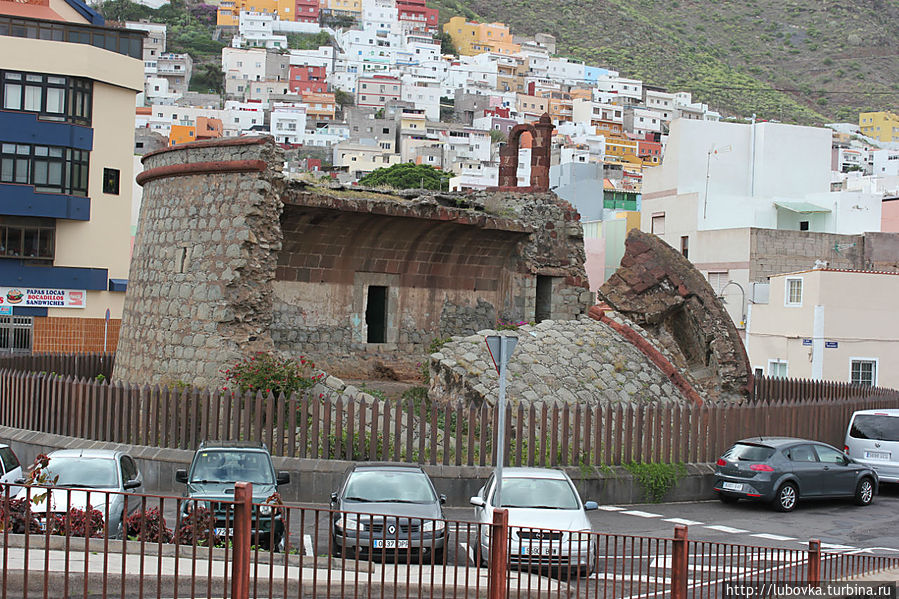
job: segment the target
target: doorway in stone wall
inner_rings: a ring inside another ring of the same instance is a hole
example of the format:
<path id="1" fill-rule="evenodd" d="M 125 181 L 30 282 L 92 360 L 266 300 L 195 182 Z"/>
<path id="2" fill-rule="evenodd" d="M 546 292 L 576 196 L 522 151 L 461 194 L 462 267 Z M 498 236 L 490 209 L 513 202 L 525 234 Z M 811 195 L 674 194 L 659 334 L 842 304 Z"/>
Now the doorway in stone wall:
<path id="1" fill-rule="evenodd" d="M 535 322 L 538 323 L 551 318 L 552 296 L 552 277 L 549 276 L 537 275 L 536 280 Z"/>
<path id="2" fill-rule="evenodd" d="M 367 303 L 365 319 L 367 328 L 367 343 L 386 343 L 388 287 L 384 286 L 369 285 L 367 295 Z"/>

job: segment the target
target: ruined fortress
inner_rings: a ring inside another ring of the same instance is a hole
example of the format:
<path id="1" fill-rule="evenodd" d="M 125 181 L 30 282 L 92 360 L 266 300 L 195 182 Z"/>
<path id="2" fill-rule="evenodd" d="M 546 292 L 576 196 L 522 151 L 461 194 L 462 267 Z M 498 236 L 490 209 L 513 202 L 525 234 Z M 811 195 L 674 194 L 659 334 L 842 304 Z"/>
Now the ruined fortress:
<path id="1" fill-rule="evenodd" d="M 548 190 L 548 122 L 522 126 L 501 154 L 501 187 L 470 193 L 394 192 L 293 181 L 282 174 L 283 154 L 269 137 L 248 137 L 182 145 L 147 154 L 138 181 L 144 192 L 114 372 L 115 379 L 144 384 L 186 383 L 215 389 L 224 383 L 223 369 L 254 352 L 278 351 L 294 357 L 307 356 L 330 373 L 362 379 L 379 370 L 415 373 L 435 340 L 457 336 L 430 360 L 433 398 L 489 397 L 484 348 L 458 347 L 473 360 L 451 355 L 458 340 L 496 327 L 498 320 L 535 322 L 528 341 L 545 338 L 533 351 L 535 370 L 547 370 L 533 399 L 626 399 L 697 401 L 700 395 L 741 394 L 750 374 L 741 341 L 703 278 L 685 260 L 652 236 L 629 238 L 624 267 L 603 289 L 608 306 L 596 308 L 596 297 L 587 288 L 582 230 L 576 210 Z M 514 187 L 518 137 L 526 131 L 535 138 L 529 187 Z M 590 366 L 596 385 L 569 389 L 586 367 L 568 357 L 596 347 L 579 359 Z"/>

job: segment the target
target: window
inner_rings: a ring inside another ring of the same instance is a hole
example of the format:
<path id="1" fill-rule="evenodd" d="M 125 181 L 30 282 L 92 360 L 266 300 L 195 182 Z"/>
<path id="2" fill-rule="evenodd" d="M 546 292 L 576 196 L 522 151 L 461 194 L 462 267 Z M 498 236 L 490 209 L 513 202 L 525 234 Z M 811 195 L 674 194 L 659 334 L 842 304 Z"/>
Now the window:
<path id="1" fill-rule="evenodd" d="M 803 280 L 800 276 L 795 278 L 787 278 L 785 281 L 785 306 L 790 307 L 801 307 L 802 301 Z"/>
<path id="2" fill-rule="evenodd" d="M 38 113 L 39 119 L 70 122 L 78 124 L 90 125 L 92 85 L 91 80 L 79 78 L 8 71 L 0 71 L 0 105 L 3 109 Z"/>
<path id="3" fill-rule="evenodd" d="M 788 362 L 783 360 L 768 360 L 768 376 L 771 377 L 786 378 L 788 375 Z"/>
<path id="4" fill-rule="evenodd" d="M 814 448 L 817 454 L 819 463 L 838 464 L 844 465 L 846 463 L 844 454 L 841 452 L 833 448 L 820 445 L 815 445 Z"/>
<path id="5" fill-rule="evenodd" d="M 800 221 L 799 226 L 799 230 L 802 231 L 808 231 L 809 229 L 809 221 Z"/>
<path id="6" fill-rule="evenodd" d="M 55 223 L 54 219 L 45 219 L 17 217 L 3 217 L 0 223 L 0 258 L 22 258 L 53 261 L 55 245 L 54 246 Z"/>
<path id="7" fill-rule="evenodd" d="M 684 257 L 688 259 L 689 241 L 689 236 L 681 236 L 681 252 Z"/>
<path id="8" fill-rule="evenodd" d="M 790 461 L 797 462 L 818 462 L 817 457 L 811 445 L 799 445 L 791 448 L 785 452 Z"/>
<path id="9" fill-rule="evenodd" d="M 850 358 L 850 383 L 855 384 L 869 386 L 877 386 L 877 359 Z"/>
<path id="10" fill-rule="evenodd" d="M 659 213 L 653 213 L 651 217 L 651 233 L 657 235 L 661 235 L 665 233 L 665 215 L 664 211 Z"/>
<path id="11" fill-rule="evenodd" d="M 727 283 L 729 279 L 729 271 L 709 271 L 707 276 L 709 283 L 716 295 L 720 295 L 723 288 Z"/>
<path id="12" fill-rule="evenodd" d="M 88 160 L 89 152 L 85 151 L 53 146 L 42 146 L 26 144 L 11 144 L 5 143 L 0 146 L 0 183 L 7 183 L 33 185 L 36 192 L 72 194 L 86 196 L 88 181 Z"/>
<path id="13" fill-rule="evenodd" d="M 117 169 L 104 168 L 103 175 L 103 193 L 117 195 L 119 194 L 120 171 Z"/>

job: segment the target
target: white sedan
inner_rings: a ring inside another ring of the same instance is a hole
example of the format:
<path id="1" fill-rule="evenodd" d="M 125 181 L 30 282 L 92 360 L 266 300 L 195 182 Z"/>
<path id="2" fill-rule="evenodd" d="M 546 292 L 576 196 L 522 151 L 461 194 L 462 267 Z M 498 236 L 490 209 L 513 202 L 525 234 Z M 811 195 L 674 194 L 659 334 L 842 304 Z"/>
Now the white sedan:
<path id="1" fill-rule="evenodd" d="M 561 574 L 576 572 L 585 575 L 591 572 L 596 555 L 596 542 L 586 511 L 598 509 L 597 503 L 592 501 L 582 502 L 573 483 L 566 473 L 560 470 L 536 468 L 504 468 L 502 478 L 501 507 L 508 510 L 509 534 L 509 563 L 523 568 L 554 568 Z M 485 562 L 489 553 L 489 526 L 492 522 L 495 506 L 496 478 L 492 475 L 470 502 L 475 506 L 475 519 L 482 524 L 477 558 Z"/>

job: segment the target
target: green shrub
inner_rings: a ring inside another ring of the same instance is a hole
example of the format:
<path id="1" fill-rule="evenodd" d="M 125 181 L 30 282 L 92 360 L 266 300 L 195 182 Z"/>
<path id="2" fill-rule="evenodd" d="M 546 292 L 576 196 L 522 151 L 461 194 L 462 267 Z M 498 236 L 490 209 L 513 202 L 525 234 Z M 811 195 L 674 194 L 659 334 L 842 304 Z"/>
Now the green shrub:
<path id="1" fill-rule="evenodd" d="M 686 468 L 682 462 L 678 464 L 630 462 L 624 466 L 637 480 L 650 501 L 658 504 L 674 486 L 678 480 L 687 474 Z"/>

